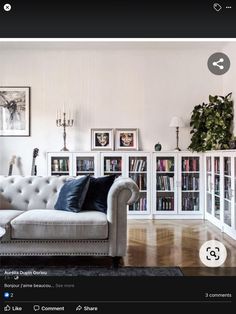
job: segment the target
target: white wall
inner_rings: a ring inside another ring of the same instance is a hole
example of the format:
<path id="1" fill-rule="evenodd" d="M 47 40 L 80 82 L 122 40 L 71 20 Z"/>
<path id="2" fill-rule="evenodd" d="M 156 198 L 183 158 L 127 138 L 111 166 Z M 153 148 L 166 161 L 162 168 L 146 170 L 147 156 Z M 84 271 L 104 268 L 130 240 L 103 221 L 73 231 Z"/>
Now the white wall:
<path id="1" fill-rule="evenodd" d="M 223 80 L 224 94 L 226 95 L 231 92 L 233 93 L 233 99 L 236 100 L 236 96 L 235 98 L 236 92 L 236 43 L 228 43 L 225 48 L 224 51 L 228 56 L 230 58 L 231 64 L 229 71 L 223 76 Z M 234 106 L 234 133 L 236 136 L 236 110 Z M 235 105 L 236 107 L 236 104 L 234 104 Z"/>
<path id="2" fill-rule="evenodd" d="M 27 138 L 0 137 L 0 174 L 7 173 L 9 160 L 14 153 L 21 158 L 25 175 L 30 173 L 33 147 L 39 147 L 40 154 L 37 160 L 38 174 L 42 175 L 46 174 L 46 151 L 58 151 L 63 147 L 62 134 L 62 129 L 55 126 L 56 110 L 64 104 L 73 110 L 75 121 L 75 126 L 68 130 L 68 146 L 70 150 L 90 151 L 90 128 L 101 127 L 138 127 L 140 131 L 141 150 L 153 150 L 154 144 L 160 141 L 165 151 L 175 147 L 175 130 L 168 127 L 172 115 L 182 116 L 187 124 L 194 106 L 208 99 L 208 94 L 221 94 L 223 90 L 223 77 L 212 75 L 208 70 L 206 65 L 208 56 L 222 48 L 222 44 L 196 43 L 187 44 L 183 43 L 132 43 L 103 43 L 45 44 L 0 44 L 0 86 L 31 86 L 31 136 Z M 180 145 L 182 149 L 186 149 L 190 142 L 189 129 L 181 129 L 180 136 Z M 16 168 L 14 173 L 19 173 Z"/>

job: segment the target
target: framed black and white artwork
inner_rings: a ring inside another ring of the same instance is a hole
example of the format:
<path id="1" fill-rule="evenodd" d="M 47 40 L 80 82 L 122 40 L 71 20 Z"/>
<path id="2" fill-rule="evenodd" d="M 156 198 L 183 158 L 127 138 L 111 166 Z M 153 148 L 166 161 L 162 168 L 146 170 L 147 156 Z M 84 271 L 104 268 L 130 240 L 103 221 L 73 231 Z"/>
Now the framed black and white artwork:
<path id="1" fill-rule="evenodd" d="M 0 136 L 30 136 L 30 87 L 0 87 Z"/>
<path id="2" fill-rule="evenodd" d="M 114 142 L 114 134 L 113 129 L 105 129 L 102 128 L 98 129 L 91 129 L 91 150 L 113 150 Z"/>

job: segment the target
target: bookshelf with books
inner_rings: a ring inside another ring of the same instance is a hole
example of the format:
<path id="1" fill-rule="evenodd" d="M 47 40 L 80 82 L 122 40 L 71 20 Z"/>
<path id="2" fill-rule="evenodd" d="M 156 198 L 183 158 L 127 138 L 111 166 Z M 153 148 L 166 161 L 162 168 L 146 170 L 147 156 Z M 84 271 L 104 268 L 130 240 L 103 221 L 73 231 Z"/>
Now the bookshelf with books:
<path id="1" fill-rule="evenodd" d="M 235 204 L 236 192 L 236 153 L 232 152 L 227 154 L 224 154 L 222 162 L 223 162 L 223 183 L 222 181 L 223 187 L 223 200 L 221 204 L 222 206 L 222 213 L 221 217 L 223 225 L 222 228 L 224 232 L 236 239 L 236 208 Z"/>
<path id="2" fill-rule="evenodd" d="M 179 207 L 180 207 L 182 213 L 190 212 L 193 214 L 197 214 L 201 211 L 200 204 L 200 175 L 201 174 L 200 167 L 200 155 L 185 155 L 180 157 L 181 159 L 181 192 L 180 196 L 181 196 Z"/>
<path id="3" fill-rule="evenodd" d="M 231 157 L 227 156 L 224 156 L 223 159 L 223 165 L 224 169 L 223 173 L 224 179 L 223 177 L 224 190 L 223 188 L 224 193 L 224 197 L 223 206 L 224 209 L 223 214 L 223 218 L 224 224 L 225 224 L 230 227 L 232 226 L 232 210 L 231 212 L 233 200 L 232 186 L 232 175 L 231 171 L 232 166 Z"/>
<path id="4" fill-rule="evenodd" d="M 177 156 L 172 154 L 163 155 L 162 153 L 154 153 L 153 165 L 154 181 L 153 188 L 155 192 L 153 201 L 154 203 L 155 213 L 158 214 L 168 215 L 177 213 L 177 187 L 176 183 L 177 165 Z"/>
<path id="5" fill-rule="evenodd" d="M 221 183 L 223 182 L 221 178 L 222 176 L 221 165 L 222 165 L 220 157 L 212 152 L 207 152 L 205 156 L 205 218 L 213 223 L 217 226 L 221 228 L 221 202 L 222 204 L 221 197 L 222 196 L 221 189 Z"/>
<path id="6" fill-rule="evenodd" d="M 215 151 L 203 153 L 177 152 L 156 152 L 130 151 L 92 152 L 53 152 L 47 153 L 47 171 L 48 175 L 63 175 L 76 176 L 86 174 L 94 175 L 95 177 L 112 174 L 132 178 L 140 188 L 140 197 L 136 204 L 132 206 L 127 206 L 128 217 L 132 219 L 153 219 L 205 219 L 211 222 L 229 235 L 236 239 L 236 151 Z"/>
<path id="7" fill-rule="evenodd" d="M 48 156 L 48 175 L 55 175 L 59 176 L 64 175 L 71 175 L 72 173 L 72 161 L 71 154 L 63 153 L 59 154 L 55 153 L 49 153 Z"/>
<path id="8" fill-rule="evenodd" d="M 205 218 L 230 236 L 236 239 L 236 223 L 235 219 L 236 217 L 235 194 L 236 186 L 235 182 L 236 174 L 236 152 L 232 151 L 215 151 L 213 152 L 209 152 L 206 154 L 206 187 L 205 210 Z M 213 202 L 209 203 L 208 199 L 209 191 L 208 193 L 209 187 L 208 189 L 207 179 L 209 175 L 211 175 L 212 181 L 212 193 L 211 193 Z M 211 169 L 207 166 L 209 162 L 207 160 L 211 160 L 212 165 Z M 209 209 L 211 204 L 212 208 Z"/>
<path id="9" fill-rule="evenodd" d="M 73 159 L 75 167 L 74 171 L 73 172 L 78 176 L 90 174 L 92 176 L 98 176 L 98 155 L 97 153 L 85 152 L 82 152 L 78 153 L 74 153 L 73 155 Z"/>
<path id="10" fill-rule="evenodd" d="M 220 205 L 221 197 L 220 193 L 221 187 L 221 183 L 222 177 L 220 169 L 221 165 L 221 158 L 217 156 L 214 156 L 213 160 L 214 162 L 214 182 L 213 186 L 214 190 L 214 215 L 216 219 L 220 220 Z"/>
<path id="11" fill-rule="evenodd" d="M 213 211 L 213 197 L 214 199 L 213 190 L 213 169 L 212 164 L 213 166 L 213 160 L 212 156 L 206 156 L 205 161 L 205 167 L 206 171 L 205 176 L 205 184 L 206 188 L 205 199 L 206 212 L 210 215 L 212 215 Z"/>
<path id="12" fill-rule="evenodd" d="M 161 152 L 159 153 L 154 153 L 153 160 L 153 188 L 154 194 L 153 201 L 153 205 L 155 212 L 155 217 L 165 219 L 165 218 L 182 219 L 199 219 L 203 218 L 202 194 L 204 193 L 203 185 L 201 185 L 202 177 L 201 173 L 202 165 L 202 158 L 201 154 L 195 154 L 183 152 L 174 152 L 167 153 Z"/>
<path id="13" fill-rule="evenodd" d="M 101 156 L 101 175 L 108 175 L 115 174 L 118 178 L 118 176 L 122 175 L 124 169 L 123 166 L 124 160 L 124 156 L 121 154 L 106 153 L 102 153 Z"/>
<path id="14" fill-rule="evenodd" d="M 138 186 L 140 190 L 140 197 L 137 203 L 128 207 L 128 211 L 130 215 L 141 214 L 150 214 L 151 210 L 151 194 L 150 196 L 151 189 L 150 182 L 151 184 L 150 175 L 150 153 L 129 153 L 126 157 L 126 163 L 128 167 L 128 176 L 133 179 Z"/>

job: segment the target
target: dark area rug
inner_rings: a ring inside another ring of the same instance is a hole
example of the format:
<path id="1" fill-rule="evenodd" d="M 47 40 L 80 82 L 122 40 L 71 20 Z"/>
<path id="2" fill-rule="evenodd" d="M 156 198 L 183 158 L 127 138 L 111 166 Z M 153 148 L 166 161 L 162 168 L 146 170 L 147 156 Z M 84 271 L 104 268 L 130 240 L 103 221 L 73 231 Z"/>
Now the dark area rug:
<path id="1" fill-rule="evenodd" d="M 5 257 L 1 259 L 0 272 L 0 276 L 4 275 L 5 271 L 10 272 L 22 272 L 21 275 L 30 275 L 36 272 L 40 275 L 45 276 L 183 276 L 183 273 L 179 267 L 139 267 L 125 266 L 121 263 L 119 267 L 117 268 L 112 267 L 112 260 L 108 258 L 87 258 L 79 257 L 81 258 L 71 257 Z"/>

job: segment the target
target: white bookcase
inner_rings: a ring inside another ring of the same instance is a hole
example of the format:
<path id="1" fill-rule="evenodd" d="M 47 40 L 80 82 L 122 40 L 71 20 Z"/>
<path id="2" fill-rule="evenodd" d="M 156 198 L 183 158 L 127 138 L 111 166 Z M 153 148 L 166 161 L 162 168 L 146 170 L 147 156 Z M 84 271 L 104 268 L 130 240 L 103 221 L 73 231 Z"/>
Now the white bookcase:
<path id="1" fill-rule="evenodd" d="M 86 174 L 94 175 L 95 177 L 112 174 L 119 176 L 131 177 L 136 182 L 140 189 L 140 200 L 135 204 L 128 207 L 128 217 L 134 219 L 201 219 L 205 218 L 230 236 L 236 239 L 236 151 L 219 151 L 209 152 L 201 154 L 188 152 L 147 152 L 137 151 L 129 152 L 114 151 L 110 152 L 51 152 L 47 154 L 47 168 L 48 175 L 65 175 L 76 176 Z"/>
<path id="2" fill-rule="evenodd" d="M 136 182 L 140 189 L 140 198 L 137 203 L 128 207 L 128 217 L 133 219 L 148 218 L 152 218 L 151 209 L 151 157 L 150 159 L 151 153 L 137 152 L 56 152 L 47 153 L 48 175 L 67 175 L 74 176 L 90 174 L 96 176 L 94 177 L 115 174 L 117 177 L 121 175 L 127 177 L 131 177 Z M 68 167 L 67 171 L 59 171 L 54 169 L 54 164 L 65 159 L 67 160 Z"/>
<path id="3" fill-rule="evenodd" d="M 202 219 L 204 214 L 203 207 L 203 200 L 204 190 L 202 182 L 203 182 L 203 169 L 202 154 L 193 154 L 189 152 L 159 152 L 153 154 L 153 172 L 152 186 L 153 188 L 153 208 L 154 218 L 165 219 L 174 219 L 178 218 L 185 219 Z"/>
<path id="4" fill-rule="evenodd" d="M 210 152 L 205 154 L 205 188 L 206 186 L 205 201 L 206 219 L 210 221 L 224 232 L 236 239 L 236 192 L 236 152 L 232 151 L 217 151 L 215 152 Z"/>
<path id="5" fill-rule="evenodd" d="M 178 171 L 179 177 L 178 182 L 179 180 L 181 191 L 179 197 L 179 202 L 178 207 L 181 214 L 189 214 L 199 216 L 199 215 L 203 217 L 204 210 L 203 212 L 204 201 L 203 203 L 204 198 L 202 196 L 204 195 L 203 176 L 203 163 L 202 154 L 182 153 L 184 154 L 179 154 L 179 163 L 180 171 Z"/>
<path id="6" fill-rule="evenodd" d="M 155 215 L 163 215 L 163 217 L 169 215 L 177 215 L 177 205 L 178 207 L 177 196 L 178 192 L 177 185 L 177 155 L 172 153 L 153 153 L 153 180 L 152 186 L 153 196 L 153 211 Z"/>
<path id="7" fill-rule="evenodd" d="M 99 176 L 98 169 L 99 169 L 98 164 L 98 154 L 90 152 L 48 152 L 47 155 L 47 173 L 49 176 L 58 175 L 62 175 L 77 176 L 89 174 L 95 176 Z"/>
<path id="8" fill-rule="evenodd" d="M 140 197 L 137 203 L 128 207 L 129 218 L 137 219 L 142 218 L 152 218 L 151 211 L 151 162 L 150 153 L 140 152 L 105 152 L 101 154 L 101 172 L 100 170 L 101 175 L 107 175 L 114 174 L 117 176 L 121 175 L 125 177 L 129 177 L 133 179 L 139 187 L 140 191 Z"/>

